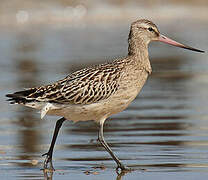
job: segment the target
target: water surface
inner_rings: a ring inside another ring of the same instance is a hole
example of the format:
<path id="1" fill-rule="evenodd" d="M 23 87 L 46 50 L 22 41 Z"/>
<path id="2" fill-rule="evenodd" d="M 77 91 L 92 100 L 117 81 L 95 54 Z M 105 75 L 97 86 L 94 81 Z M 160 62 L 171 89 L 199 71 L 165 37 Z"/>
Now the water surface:
<path id="1" fill-rule="evenodd" d="M 69 121 L 64 123 L 58 138 L 54 154 L 54 165 L 57 170 L 53 175 L 53 179 L 161 179 L 178 179 L 189 180 L 207 177 L 208 173 L 208 119 L 208 92 L 208 67 L 207 54 L 200 54 L 152 42 L 150 46 L 150 55 L 153 68 L 153 73 L 148 80 L 140 94 L 126 111 L 113 116 L 106 121 L 104 131 L 105 137 L 114 151 L 126 165 L 136 170 L 124 176 L 117 176 L 115 169 L 116 165 L 105 151 L 97 142 L 97 125 L 93 122 L 82 122 L 74 124 Z M 48 150 L 55 123 L 58 117 L 46 116 L 42 121 L 37 111 L 17 105 L 11 107 L 6 101 L 5 94 L 24 88 L 36 86 L 52 82 L 65 77 L 68 73 L 89 65 L 103 62 L 119 57 L 124 57 L 127 52 L 127 37 L 129 28 L 127 23 L 109 26 L 99 25 L 81 27 L 68 27 L 54 28 L 50 26 L 38 26 L 15 29 L 1 29 L 0 34 L 0 63 L 1 76 L 0 80 L 1 110 L 0 118 L 1 122 L 0 133 L 0 179 L 44 179 L 44 175 L 41 169 L 44 158 L 40 156 Z M 206 50 L 207 46 L 206 31 L 208 24 L 198 25 L 197 30 L 191 27 L 196 27 L 196 23 L 188 23 L 179 27 L 183 30 L 178 33 L 172 29 L 170 24 L 161 24 L 161 31 L 165 32 L 178 40 Z M 185 31 L 188 26 L 189 32 Z M 199 32 L 196 36 L 195 31 Z"/>

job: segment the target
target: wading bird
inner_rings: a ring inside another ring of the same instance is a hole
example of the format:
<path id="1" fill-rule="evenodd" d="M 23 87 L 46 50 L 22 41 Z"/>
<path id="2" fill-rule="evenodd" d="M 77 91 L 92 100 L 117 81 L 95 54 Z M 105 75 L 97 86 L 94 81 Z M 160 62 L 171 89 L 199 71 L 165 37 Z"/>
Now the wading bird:
<path id="1" fill-rule="evenodd" d="M 115 161 L 117 164 L 117 170 L 127 171 L 128 170 L 113 152 L 104 139 L 103 132 L 103 126 L 106 119 L 112 115 L 120 112 L 127 108 L 129 104 L 133 101 L 138 94 L 145 83 L 152 70 L 151 67 L 148 55 L 148 44 L 152 41 L 160 41 L 175 46 L 198 52 L 205 52 L 200 50 L 184 45 L 168 38 L 160 33 L 156 25 L 148 20 L 143 19 L 135 21 L 131 25 L 128 40 L 129 45 L 128 50 L 128 55 L 122 59 L 114 60 L 113 62 L 97 65 L 79 70 L 69 75 L 65 78 L 54 83 L 44 86 L 36 87 L 6 95 L 11 104 L 19 104 L 40 110 L 42 119 L 47 114 L 61 116 L 63 117 L 56 122 L 55 129 L 50 147 L 47 153 L 42 154 L 46 156 L 44 163 L 44 169 L 50 169 L 54 170 L 52 162 L 52 158 L 54 147 L 58 133 L 62 125 L 65 120 L 70 120 L 75 122 L 93 120 L 99 124 L 98 140 Z"/>

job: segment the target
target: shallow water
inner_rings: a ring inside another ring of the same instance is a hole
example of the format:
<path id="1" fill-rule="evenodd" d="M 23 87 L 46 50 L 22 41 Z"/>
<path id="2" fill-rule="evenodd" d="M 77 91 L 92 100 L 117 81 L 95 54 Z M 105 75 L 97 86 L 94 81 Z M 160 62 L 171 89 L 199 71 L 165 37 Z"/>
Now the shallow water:
<path id="1" fill-rule="evenodd" d="M 153 72 L 140 94 L 127 110 L 110 118 L 105 125 L 104 131 L 105 137 L 114 151 L 124 163 L 135 170 L 131 173 L 117 176 L 115 169 L 116 165 L 105 151 L 97 142 L 97 126 L 92 122 L 82 122 L 74 124 L 70 122 L 65 122 L 57 141 L 54 154 L 54 165 L 57 170 L 52 174 L 47 174 L 55 179 L 102 179 L 168 179 L 178 179 L 189 180 L 207 177 L 208 173 L 208 119 L 208 92 L 208 67 L 207 54 L 201 54 L 179 49 L 161 44 L 153 43 L 150 46 L 150 55 L 153 68 Z M 13 29 L 2 29 L 0 33 L 0 70 L 2 74 L 0 79 L 1 111 L 0 118 L 1 122 L 0 133 L 0 179 L 44 179 L 44 174 L 41 169 L 44 158 L 40 156 L 48 150 L 55 122 L 59 118 L 48 116 L 40 121 L 40 114 L 33 110 L 20 106 L 10 106 L 6 101 L 5 94 L 24 88 L 42 85 L 63 78 L 69 73 L 85 66 L 124 56 L 127 52 L 128 23 L 111 26 L 101 25 L 102 26 L 66 27 L 54 28 L 50 26 L 21 28 Z M 196 24 L 190 22 L 185 25 L 181 24 L 179 33 L 172 29 L 173 25 L 167 24 L 161 25 L 161 31 L 182 42 L 207 50 L 206 32 L 208 24 L 200 25 L 196 29 Z M 185 31 L 188 27 L 189 31 Z"/>

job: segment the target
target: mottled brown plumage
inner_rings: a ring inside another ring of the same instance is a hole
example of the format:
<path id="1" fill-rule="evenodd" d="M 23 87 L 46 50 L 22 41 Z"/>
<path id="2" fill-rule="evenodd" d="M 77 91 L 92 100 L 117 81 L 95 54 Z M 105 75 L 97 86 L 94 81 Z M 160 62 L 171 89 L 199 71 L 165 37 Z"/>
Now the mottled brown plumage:
<path id="1" fill-rule="evenodd" d="M 123 111 L 135 98 L 138 94 L 143 86 L 152 70 L 149 60 L 148 53 L 148 44 L 152 41 L 161 41 L 173 45 L 200 52 L 203 52 L 176 42 L 160 34 L 160 33 L 155 24 L 150 21 L 144 19 L 133 22 L 131 25 L 128 41 L 129 42 L 128 55 L 126 58 L 116 60 L 112 62 L 94 66 L 77 71 L 67 76 L 66 78 L 49 85 L 37 87 L 7 95 L 10 99 L 11 103 L 21 104 L 41 110 L 41 119 L 47 114 L 62 116 L 64 117 L 57 121 L 52 142 L 49 151 L 44 155 L 47 155 L 46 159 L 44 163 L 44 168 L 47 168 L 49 162 L 52 169 L 52 157 L 54 145 L 60 128 L 62 124 L 66 119 L 74 121 L 82 121 L 93 120 L 99 123 L 100 127 L 98 139 L 103 146 L 109 153 L 116 162 L 118 167 L 122 170 L 128 170 L 113 153 L 112 151 L 105 141 L 103 135 L 103 125 L 106 119 L 113 114 Z"/>
<path id="2" fill-rule="evenodd" d="M 69 75 L 64 79 L 49 85 L 33 88 L 29 89 L 25 91 L 21 91 L 13 94 L 6 95 L 11 98 L 11 102 L 14 103 L 23 104 L 27 106 L 27 103 L 36 102 L 46 102 L 62 104 L 80 104 L 82 105 L 95 103 L 108 98 L 114 94 L 118 90 L 120 86 L 122 74 L 135 69 L 135 65 L 137 70 L 139 69 L 142 71 L 150 73 L 151 69 L 150 64 L 148 60 L 148 52 L 140 51 L 141 47 L 147 50 L 147 45 L 143 39 L 137 39 L 138 33 L 134 30 L 140 27 L 142 31 L 147 25 L 156 28 L 156 26 L 151 22 L 147 20 L 138 20 L 132 24 L 129 35 L 128 39 L 129 43 L 129 53 L 127 58 L 113 61 L 114 62 L 97 65 L 77 71 Z M 142 21 L 143 26 L 139 27 Z M 125 68 L 129 65 L 129 66 L 133 68 Z M 140 46 L 140 48 L 137 47 Z"/>
<path id="3" fill-rule="evenodd" d="M 38 88 L 36 92 L 28 96 L 28 98 L 35 98 L 40 101 L 48 101 L 56 103 L 60 103 L 81 104 L 83 105 L 88 104 L 95 103 L 108 98 L 110 95 L 114 94 L 117 90 L 119 86 L 120 75 L 121 69 L 118 64 L 114 63 L 109 64 L 104 64 L 84 69 L 71 74 L 63 80 L 59 81 L 52 85 L 49 85 L 47 88 L 43 87 Z M 37 93 L 43 88 L 45 93 L 40 96 L 36 97 Z"/>

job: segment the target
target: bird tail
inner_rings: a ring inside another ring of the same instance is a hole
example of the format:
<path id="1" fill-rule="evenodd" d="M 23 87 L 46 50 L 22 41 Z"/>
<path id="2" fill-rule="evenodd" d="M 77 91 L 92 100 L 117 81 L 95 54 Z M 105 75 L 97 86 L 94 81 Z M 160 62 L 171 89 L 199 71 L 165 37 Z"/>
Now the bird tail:
<path id="1" fill-rule="evenodd" d="M 7 97 L 10 99 L 6 100 L 10 102 L 10 104 L 23 104 L 23 105 L 30 102 L 34 101 L 34 99 L 32 98 L 27 98 L 28 96 L 36 91 L 36 88 L 32 88 L 32 89 L 25 90 L 23 91 L 19 91 L 12 94 L 6 94 L 6 98 Z"/>

